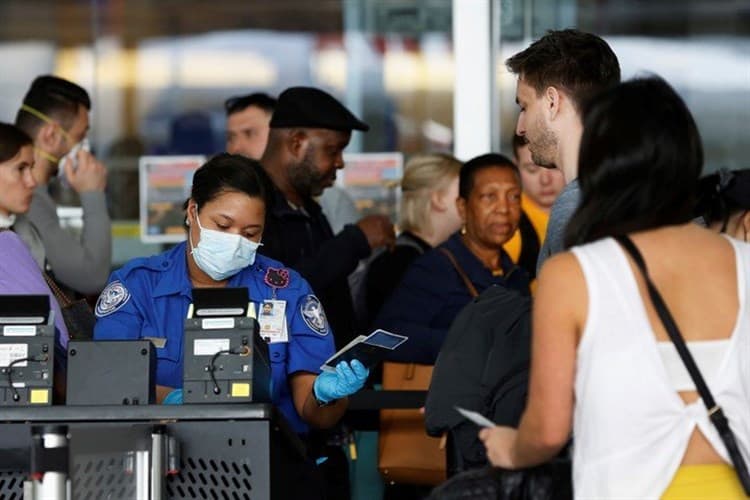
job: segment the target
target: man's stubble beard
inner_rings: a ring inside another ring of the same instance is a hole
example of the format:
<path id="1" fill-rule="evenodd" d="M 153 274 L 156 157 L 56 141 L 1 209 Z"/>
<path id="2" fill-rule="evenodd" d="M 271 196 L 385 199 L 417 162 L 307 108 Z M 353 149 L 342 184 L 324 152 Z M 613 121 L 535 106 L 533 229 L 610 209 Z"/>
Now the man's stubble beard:
<path id="1" fill-rule="evenodd" d="M 321 195 L 323 191 L 322 182 L 322 178 L 315 165 L 313 159 L 313 151 L 309 149 L 302 160 L 294 166 L 290 167 L 289 174 L 290 182 L 299 195 L 303 198 L 307 199 Z"/>
<path id="2" fill-rule="evenodd" d="M 527 139 L 529 143 L 529 150 L 531 154 L 532 161 L 536 164 L 546 168 L 554 168 L 558 165 L 555 164 L 558 146 L 558 139 L 554 132 L 545 126 L 543 122 L 539 119 L 536 125 L 540 135 L 531 141 L 527 134 Z"/>

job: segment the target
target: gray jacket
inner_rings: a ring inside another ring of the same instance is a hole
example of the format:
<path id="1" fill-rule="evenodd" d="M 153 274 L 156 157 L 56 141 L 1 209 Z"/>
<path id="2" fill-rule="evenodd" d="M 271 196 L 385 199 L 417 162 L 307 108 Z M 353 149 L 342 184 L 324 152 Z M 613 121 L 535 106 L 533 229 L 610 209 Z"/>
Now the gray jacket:
<path id="1" fill-rule="evenodd" d="M 24 216 L 18 216 L 13 228 L 30 249 L 40 269 L 44 269 L 46 259 L 47 268 L 53 271 L 56 280 L 71 289 L 83 294 L 95 294 L 100 292 L 106 285 L 111 266 L 111 224 L 106 205 L 106 197 L 104 192 L 83 192 L 80 196 L 83 213 L 83 229 L 80 237 L 61 227 L 57 212 L 57 206 L 47 190 L 47 186 L 40 186 L 35 190 L 29 212 Z"/>
<path id="2" fill-rule="evenodd" d="M 564 241 L 565 230 L 572 216 L 580 203 L 581 192 L 577 179 L 566 185 L 552 206 L 545 239 L 539 254 L 537 265 L 537 277 L 546 259 L 555 254 L 565 250 Z"/>

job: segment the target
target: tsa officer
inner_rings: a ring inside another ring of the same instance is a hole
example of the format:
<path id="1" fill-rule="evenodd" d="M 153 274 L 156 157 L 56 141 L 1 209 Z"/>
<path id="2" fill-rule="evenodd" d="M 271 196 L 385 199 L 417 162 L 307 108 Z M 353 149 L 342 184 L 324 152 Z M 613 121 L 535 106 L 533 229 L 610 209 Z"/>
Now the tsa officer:
<path id="1" fill-rule="evenodd" d="M 154 257 L 134 259 L 112 275 L 96 306 L 95 339 L 149 339 L 155 344 L 157 353 L 157 399 L 160 403 L 169 393 L 182 387 L 183 355 L 183 328 L 193 288 L 220 287 L 247 287 L 257 310 L 270 312 L 261 321 L 261 334 L 269 343 L 273 380 L 272 399 L 299 434 L 306 434 L 310 427 L 323 428 L 335 425 L 347 407 L 346 397 L 360 389 L 367 378 L 368 370 L 358 361 L 337 365 L 335 373 L 320 372 L 319 368 L 334 352 L 333 335 L 322 306 L 306 281 L 296 272 L 269 258 L 256 254 L 263 235 L 270 184 L 261 167 L 256 161 L 225 153 L 214 157 L 196 171 L 187 208 L 188 241 Z"/>

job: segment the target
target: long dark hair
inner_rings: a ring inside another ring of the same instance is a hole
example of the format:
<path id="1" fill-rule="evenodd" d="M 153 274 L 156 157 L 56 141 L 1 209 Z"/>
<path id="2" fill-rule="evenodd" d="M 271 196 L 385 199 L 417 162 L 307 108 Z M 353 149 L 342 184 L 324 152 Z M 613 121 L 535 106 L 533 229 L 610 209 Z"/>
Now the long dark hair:
<path id="1" fill-rule="evenodd" d="M 624 234 L 668 225 L 685 223 L 692 219 L 697 184 L 703 166 L 703 152 L 699 133 L 686 104 L 661 77 L 651 76 L 631 80 L 601 94 L 586 105 L 584 112 L 584 129 L 581 141 L 579 159 L 579 180 L 582 196 L 581 202 L 567 228 L 565 240 L 566 246 L 581 244 L 604 237 Z"/>

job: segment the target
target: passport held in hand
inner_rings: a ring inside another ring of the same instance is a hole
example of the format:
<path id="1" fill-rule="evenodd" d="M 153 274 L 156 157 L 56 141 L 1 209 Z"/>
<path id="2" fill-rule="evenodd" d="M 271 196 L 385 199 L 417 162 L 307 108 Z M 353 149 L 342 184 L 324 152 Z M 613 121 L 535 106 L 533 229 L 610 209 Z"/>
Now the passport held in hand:
<path id="1" fill-rule="evenodd" d="M 342 361 L 350 361 L 355 359 L 359 361 L 366 367 L 370 369 L 385 357 L 389 353 L 405 342 L 409 338 L 404 336 L 395 334 L 381 329 L 379 329 L 366 336 L 360 335 L 336 353 L 321 366 L 321 370 L 331 372 L 335 371 L 335 366 Z"/>

